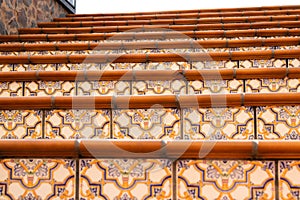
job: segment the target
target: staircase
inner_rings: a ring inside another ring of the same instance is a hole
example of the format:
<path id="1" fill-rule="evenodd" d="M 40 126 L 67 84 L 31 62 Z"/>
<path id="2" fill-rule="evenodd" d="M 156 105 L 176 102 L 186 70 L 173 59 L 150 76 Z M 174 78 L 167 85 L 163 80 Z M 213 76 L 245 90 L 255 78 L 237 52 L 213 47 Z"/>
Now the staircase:
<path id="1" fill-rule="evenodd" d="M 194 199 L 221 200 L 246 199 L 269 200 L 273 199 L 295 200 L 300 198 L 300 91 L 300 23 L 299 19 L 300 5 L 247 8 L 217 9 L 138 13 L 90 14 L 70 14 L 63 18 L 57 18 L 50 22 L 39 23 L 37 28 L 19 28 L 19 35 L 0 35 L 0 199 L 37 200 L 45 199 L 84 200 L 101 199 L 124 200 L 156 199 L 189 200 Z"/>

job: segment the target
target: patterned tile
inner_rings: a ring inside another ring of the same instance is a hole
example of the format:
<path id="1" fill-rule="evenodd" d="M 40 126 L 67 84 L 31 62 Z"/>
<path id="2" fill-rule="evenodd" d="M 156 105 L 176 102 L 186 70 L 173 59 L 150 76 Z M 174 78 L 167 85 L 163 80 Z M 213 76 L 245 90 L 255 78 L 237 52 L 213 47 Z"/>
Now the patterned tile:
<path id="1" fill-rule="evenodd" d="M 275 139 L 296 140 L 300 140 L 300 116 L 299 118 L 300 106 L 281 106 L 283 107 L 277 106 L 278 107 L 272 106 L 268 106 L 266 107 L 257 107 L 257 129 L 258 139 L 268 140 L 269 139 Z"/>
<path id="2" fill-rule="evenodd" d="M 181 80 L 176 80 L 172 81 L 141 81 L 133 82 L 133 95 L 143 95 L 162 94 L 186 94 L 186 85 L 185 81 Z"/>
<path id="3" fill-rule="evenodd" d="M 14 71 L 34 71 L 38 70 L 45 71 L 55 71 L 56 69 L 56 65 L 54 64 L 38 64 L 34 65 L 30 64 L 15 64 L 14 67 Z"/>
<path id="4" fill-rule="evenodd" d="M 196 109 L 183 109 L 183 115 L 184 119 L 183 124 L 183 138 L 186 139 L 216 140 L 241 139 L 245 140 L 250 139 L 254 139 L 254 121 L 253 119 L 254 113 L 251 107 L 243 107 L 239 108 L 212 108 L 202 109 L 204 108 Z"/>
<path id="5" fill-rule="evenodd" d="M 192 69 L 214 69 L 231 68 L 237 68 L 238 66 L 238 65 L 237 61 L 206 61 L 200 62 L 200 61 L 198 62 L 192 62 Z"/>
<path id="6" fill-rule="evenodd" d="M 13 71 L 14 67 L 13 64 L 0 64 L 0 71 L 2 72 L 6 72 Z"/>
<path id="7" fill-rule="evenodd" d="M 287 78 L 283 79 L 256 79 L 246 80 L 246 92 L 254 93 L 259 92 L 267 93 L 274 92 L 298 92 L 300 88 L 300 79 L 290 79 Z"/>
<path id="8" fill-rule="evenodd" d="M 300 174 L 300 165 L 299 161 L 295 160 L 294 161 L 290 160 L 286 160 L 282 161 L 279 161 L 279 172 L 278 170 L 279 176 L 279 193 L 280 199 L 293 200 L 299 199 L 300 197 L 300 178 L 299 180 Z"/>
<path id="9" fill-rule="evenodd" d="M 289 68 L 300 67 L 300 59 L 295 59 L 297 58 L 293 59 L 288 59 L 288 66 Z"/>
<path id="10" fill-rule="evenodd" d="M 177 162 L 177 196 L 178 200 L 207 199 L 217 199 L 221 200 L 238 199 L 275 199 L 275 191 L 274 193 L 275 185 L 274 177 L 275 171 L 275 161 L 249 161 L 217 160 L 182 160 Z"/>
<path id="11" fill-rule="evenodd" d="M 35 159 L 7 159 L 5 160 L 0 160 L 0 199 L 38 200 L 47 199 L 56 199 L 75 200 L 75 161 L 71 160 Z"/>
<path id="12" fill-rule="evenodd" d="M 46 111 L 45 128 L 45 138 L 62 139 L 87 138 L 93 139 L 108 138 L 110 137 L 110 114 L 108 110 L 53 110 L 51 111 Z"/>
<path id="13" fill-rule="evenodd" d="M 179 139 L 180 123 L 180 114 L 178 109 L 166 109 L 142 109 L 130 110 L 126 109 L 122 110 L 113 110 L 113 138 L 118 139 Z"/>
<path id="14" fill-rule="evenodd" d="M 243 85 L 244 85 L 242 80 L 207 80 L 203 81 L 198 80 L 194 81 L 190 81 L 189 84 L 189 94 L 202 94 L 219 93 L 223 93 L 221 94 L 228 93 L 242 93 L 243 91 Z"/>
<path id="15" fill-rule="evenodd" d="M 25 82 L 25 92 L 24 96 L 45 96 L 49 95 L 58 96 L 74 96 L 76 93 L 75 88 L 75 84 L 74 82 L 66 81 L 33 81 L 31 82 Z"/>
<path id="16" fill-rule="evenodd" d="M 172 200 L 172 194 L 171 161 L 167 160 L 143 160 L 135 159 L 117 160 L 119 159 L 111 160 L 80 160 L 80 200 L 100 199 L 125 200 L 156 199 Z"/>
<path id="17" fill-rule="evenodd" d="M 15 96 L 23 96 L 23 83 L 21 82 L 0 82 L 0 97 Z"/>
<path id="18" fill-rule="evenodd" d="M 286 60 L 284 59 L 272 59 L 268 60 L 248 60 L 240 61 L 240 65 L 239 68 L 268 68 L 272 67 L 281 68 L 285 68 L 286 66 Z"/>
<path id="19" fill-rule="evenodd" d="M 89 82 L 79 82 L 78 85 L 78 95 L 90 95 L 94 96 L 111 95 L 129 95 L 130 93 L 130 88 L 131 86 L 129 82 L 125 81 L 91 81 Z"/>
<path id="20" fill-rule="evenodd" d="M 30 138 L 35 139 L 42 138 L 42 118 L 43 114 L 42 111 L 26 110 L 1 110 L 0 113 L 0 138 L 3 139 L 28 139 Z"/>

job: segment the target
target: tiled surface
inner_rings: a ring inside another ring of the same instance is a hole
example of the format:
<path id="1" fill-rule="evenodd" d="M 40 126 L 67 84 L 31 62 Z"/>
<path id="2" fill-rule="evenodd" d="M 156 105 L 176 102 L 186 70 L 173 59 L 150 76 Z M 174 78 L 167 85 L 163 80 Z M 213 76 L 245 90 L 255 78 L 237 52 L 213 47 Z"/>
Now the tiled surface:
<path id="1" fill-rule="evenodd" d="M 288 199 L 295 200 L 300 198 L 300 178 L 299 180 L 300 174 L 300 162 L 297 160 L 287 160 L 283 161 L 279 161 L 279 169 L 278 171 L 280 179 L 279 182 L 279 193 L 280 199 Z"/>
<path id="2" fill-rule="evenodd" d="M 228 161 L 218 160 L 213 161 L 207 160 L 182 160 L 177 162 L 177 194 L 179 200 L 194 199 L 218 199 L 222 200 L 235 199 L 275 199 L 275 161 L 234 161 L 226 160 Z"/>
<path id="3" fill-rule="evenodd" d="M 288 67 L 291 68 L 300 67 L 300 59 L 298 58 L 299 59 L 296 58 L 294 59 L 288 59 Z"/>
<path id="4" fill-rule="evenodd" d="M 133 90 L 132 94 L 135 95 L 145 95 L 164 94 L 186 94 L 186 82 L 182 80 L 175 80 L 173 81 L 141 81 L 133 82 Z"/>
<path id="5" fill-rule="evenodd" d="M 129 95 L 131 86 L 130 82 L 126 81 L 92 81 L 88 82 L 78 82 L 78 95 L 88 95 L 93 96 L 112 95 Z"/>
<path id="6" fill-rule="evenodd" d="M 171 161 L 167 160 L 142 160 L 136 159 L 116 160 L 80 160 L 80 200 L 101 199 L 131 200 L 148 199 L 159 199 L 172 200 L 172 174 Z"/>
<path id="7" fill-rule="evenodd" d="M 268 60 L 248 60 L 240 61 L 239 69 L 240 68 L 268 68 L 272 67 L 281 68 L 285 68 L 286 66 L 286 60 L 284 59 L 272 59 Z"/>
<path id="8" fill-rule="evenodd" d="M 290 79 L 287 78 L 283 79 L 256 79 L 246 80 L 246 92 L 253 93 L 260 92 L 264 93 L 281 92 L 299 92 L 300 88 L 299 89 L 300 83 L 300 79 Z"/>
<path id="9" fill-rule="evenodd" d="M 75 163 L 73 160 L 33 159 L 7 159 L 5 160 L 0 160 L 0 199 L 36 200 L 49 199 L 55 199 L 75 200 Z"/>
<path id="10" fill-rule="evenodd" d="M 37 139 L 42 138 L 42 115 L 43 117 L 42 111 L 26 110 L 1 110 L 0 113 L 0 138 L 3 139 L 26 139 L 30 138 L 33 139 Z"/>
<path id="11" fill-rule="evenodd" d="M 206 61 L 200 62 L 200 61 L 198 62 L 192 62 L 192 69 L 215 69 L 232 68 L 237 68 L 238 66 L 238 62 L 236 61 Z"/>
<path id="12" fill-rule="evenodd" d="M 242 80 L 223 80 L 219 79 L 221 80 L 206 80 L 202 81 L 198 80 L 192 81 L 189 82 L 189 94 L 205 94 L 218 93 L 222 94 L 227 93 L 242 93 L 243 91 L 243 86 L 244 84 Z"/>
<path id="13" fill-rule="evenodd" d="M 38 70 L 43 71 L 55 71 L 56 69 L 56 65 L 54 64 L 34 64 L 36 65 L 28 64 L 15 64 L 14 67 L 14 71 L 34 71 Z"/>
<path id="14" fill-rule="evenodd" d="M 75 82 L 65 81 L 34 81 L 30 82 L 25 82 L 25 91 L 24 96 L 69 96 L 73 96 L 76 94 L 75 87 Z"/>
<path id="15" fill-rule="evenodd" d="M 299 114 L 300 108 L 299 106 L 287 106 L 279 107 L 270 106 L 266 107 L 257 107 L 257 129 L 258 139 L 268 140 L 269 139 L 273 139 L 296 140 L 300 140 L 300 134 L 299 130 L 300 122 Z"/>
<path id="16" fill-rule="evenodd" d="M 113 138 L 118 139 L 180 139 L 180 114 L 178 109 L 162 109 L 134 109 L 130 110 L 126 109 L 122 110 L 113 110 Z"/>
<path id="17" fill-rule="evenodd" d="M 23 83 L 21 82 L 0 82 L 0 95 L 1 97 L 16 96 L 23 96 Z"/>
<path id="18" fill-rule="evenodd" d="M 51 111 L 46 111 L 45 128 L 45 138 L 54 139 L 73 139 L 82 138 L 97 139 L 110 138 L 110 112 L 107 110 L 53 110 Z"/>
<path id="19" fill-rule="evenodd" d="M 184 121 L 183 124 L 183 138 L 186 139 L 217 140 L 241 139 L 245 140 L 250 139 L 254 139 L 254 110 L 250 107 L 242 107 L 240 108 L 226 108 L 188 109 L 184 109 L 183 112 Z"/>

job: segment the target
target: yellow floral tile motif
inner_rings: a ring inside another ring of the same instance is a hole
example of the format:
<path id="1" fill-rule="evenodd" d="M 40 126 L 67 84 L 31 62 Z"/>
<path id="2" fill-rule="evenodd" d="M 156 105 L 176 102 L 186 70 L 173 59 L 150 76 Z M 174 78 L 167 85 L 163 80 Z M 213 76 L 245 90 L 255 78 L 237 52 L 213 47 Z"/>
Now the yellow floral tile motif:
<path id="1" fill-rule="evenodd" d="M 144 95 L 163 94 L 186 94 L 186 82 L 183 80 L 175 80 L 173 81 L 165 80 L 163 81 L 139 81 L 133 82 L 133 95 Z"/>
<path id="2" fill-rule="evenodd" d="M 300 88 L 300 79 L 290 79 L 287 78 L 283 79 L 256 79 L 246 80 L 246 92 L 254 93 L 259 92 L 265 93 L 280 92 L 299 92 Z"/>
<path id="3" fill-rule="evenodd" d="M 42 119 L 43 115 L 42 111 L 26 110 L 1 110 L 0 113 L 0 138 L 3 139 L 38 139 L 42 138 Z"/>
<path id="4" fill-rule="evenodd" d="M 80 161 L 80 200 L 88 200 L 92 199 L 99 200 L 109 199 L 116 200 L 138 200 L 147 199 L 168 200 L 172 200 L 172 163 L 168 160 L 154 160 L 126 159 L 91 160 L 85 159 Z"/>
<path id="5" fill-rule="evenodd" d="M 254 133 L 254 112 L 252 107 L 242 107 L 238 108 L 210 108 L 188 109 L 183 109 L 183 115 L 184 119 L 183 124 L 183 139 L 187 139 L 214 140 L 230 140 L 235 139 L 246 140 L 250 140 L 255 138 Z"/>
<path id="6" fill-rule="evenodd" d="M 74 160 L 65 160 L 43 159 L 7 159 L 3 160 L 0 160 L 0 198 L 3 199 L 38 200 L 47 199 L 54 199 L 75 200 L 75 171 L 76 165 Z"/>
<path id="7" fill-rule="evenodd" d="M 55 96 L 73 96 L 76 94 L 75 87 L 75 82 L 65 81 L 34 81 L 30 82 L 25 82 L 25 92 L 24 96 L 50 96 L 48 95 Z"/>
<path id="8" fill-rule="evenodd" d="M 21 82 L 0 82 L 0 97 L 17 96 L 23 96 L 23 83 Z"/>
<path id="9" fill-rule="evenodd" d="M 55 71 L 56 69 L 56 65 L 54 64 L 38 64 L 32 65 L 34 64 L 15 64 L 14 67 L 14 71 L 38 71 L 36 70 L 45 71 Z"/>
<path id="10" fill-rule="evenodd" d="M 82 138 L 97 139 L 110 138 L 110 114 L 109 110 L 52 110 L 50 111 L 45 111 L 45 117 L 46 115 L 45 124 L 45 138 L 50 139 L 77 139 Z"/>
<path id="11" fill-rule="evenodd" d="M 293 59 L 288 59 L 288 66 L 289 68 L 300 67 L 300 59 L 295 59 L 297 58 Z"/>
<path id="12" fill-rule="evenodd" d="M 275 182 L 274 178 L 275 170 L 275 161 L 258 161 L 212 160 L 181 160 L 177 162 L 177 196 L 178 200 L 209 199 L 218 199 L 222 200 L 237 199 L 275 199 Z"/>
<path id="13" fill-rule="evenodd" d="M 278 168 L 279 178 L 279 193 L 280 199 L 285 200 L 296 200 L 300 198 L 300 178 L 299 180 L 300 174 L 300 162 L 297 160 L 282 160 L 278 162 L 279 170 Z"/>
<path id="14" fill-rule="evenodd" d="M 129 82 L 127 81 L 87 81 L 85 82 L 78 82 L 78 95 L 83 96 L 87 95 L 94 96 L 113 95 L 129 95 L 131 86 Z"/>
<path id="15" fill-rule="evenodd" d="M 235 80 L 206 80 L 202 81 L 198 80 L 192 81 L 189 82 L 189 94 L 202 94 L 221 93 L 221 94 L 228 93 L 242 93 L 243 91 L 243 85 L 244 85 L 242 80 L 237 80 L 233 79 Z"/>
<path id="16" fill-rule="evenodd" d="M 200 61 L 198 62 L 192 62 L 192 69 L 218 69 L 229 68 L 229 69 L 233 68 L 237 68 L 238 66 L 238 62 L 236 61 Z"/>
<path id="17" fill-rule="evenodd" d="M 240 61 L 239 69 L 240 68 L 268 68 L 272 67 L 281 68 L 285 68 L 286 66 L 286 60 L 284 59 L 272 59 L 268 60 L 248 60 Z"/>
<path id="18" fill-rule="evenodd" d="M 3 72 L 7 72 L 15 70 L 14 69 L 14 68 L 13 64 L 0 64 L 0 71 Z"/>
<path id="19" fill-rule="evenodd" d="M 164 108 L 160 109 L 136 109 L 128 110 L 130 109 L 118 110 L 113 110 L 113 138 L 116 139 L 180 139 L 180 113 L 178 109 L 167 109 Z"/>
<path id="20" fill-rule="evenodd" d="M 258 139 L 266 140 L 270 139 L 299 140 L 300 138 L 300 117 L 299 119 L 300 106 L 268 106 L 266 107 L 257 107 L 257 129 Z"/>

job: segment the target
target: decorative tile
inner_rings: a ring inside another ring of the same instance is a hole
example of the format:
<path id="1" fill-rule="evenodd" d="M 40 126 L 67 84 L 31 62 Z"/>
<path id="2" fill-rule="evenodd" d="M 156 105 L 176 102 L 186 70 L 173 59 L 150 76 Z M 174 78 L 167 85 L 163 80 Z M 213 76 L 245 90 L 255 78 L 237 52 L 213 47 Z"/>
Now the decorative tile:
<path id="1" fill-rule="evenodd" d="M 44 71 L 55 71 L 56 69 L 56 65 L 54 64 L 34 64 L 36 65 L 28 64 L 15 64 L 14 67 L 14 71 L 35 71 L 39 70 Z"/>
<path id="2" fill-rule="evenodd" d="M 13 68 L 13 64 L 0 64 L 0 71 L 3 72 L 8 72 L 13 71 L 14 67 Z"/>
<path id="3" fill-rule="evenodd" d="M 204 81 L 197 80 L 193 81 L 190 81 L 189 84 L 189 94 L 201 94 L 220 93 L 222 94 L 227 93 L 242 93 L 243 91 L 243 81 L 241 80 L 206 80 Z"/>
<path id="4" fill-rule="evenodd" d="M 300 65 L 300 59 L 295 59 L 297 58 L 293 59 L 288 59 L 288 67 L 291 68 L 298 67 L 299 69 Z"/>
<path id="5" fill-rule="evenodd" d="M 201 61 L 197 62 L 192 62 L 192 69 L 217 69 L 228 68 L 226 69 L 237 68 L 238 66 L 238 65 L 237 61 Z"/>
<path id="6" fill-rule="evenodd" d="M 281 68 L 285 68 L 286 66 L 286 60 L 284 59 L 272 59 L 268 60 L 248 60 L 240 61 L 240 65 L 239 68 L 268 68 L 272 67 Z"/>
<path id="7" fill-rule="evenodd" d="M 274 92 L 298 92 L 300 88 L 300 79 L 290 79 L 287 78 L 283 79 L 256 79 L 246 80 L 246 92 L 254 93 L 259 92 L 267 93 Z"/>
<path id="8" fill-rule="evenodd" d="M 23 96 L 23 83 L 21 82 L 0 82 L 0 95 L 1 97 L 14 96 Z"/>
<path id="9" fill-rule="evenodd" d="M 186 94 L 186 82 L 182 80 L 174 80 L 172 81 L 166 80 L 164 81 L 141 81 L 133 82 L 133 95 L 142 95 L 163 94 Z"/>
<path id="10" fill-rule="evenodd" d="M 279 175 L 279 193 L 280 199 L 293 200 L 299 199 L 300 197 L 300 178 L 299 180 L 300 174 L 300 164 L 298 160 L 293 160 L 295 161 L 289 160 L 285 160 L 283 161 L 279 161 L 279 165 L 278 163 L 279 169 L 278 171 Z"/>
<path id="11" fill-rule="evenodd" d="M 6 159 L 4 160 L 0 160 L 0 199 L 13 199 L 28 200 L 56 199 L 75 200 L 75 160 L 64 160 L 42 159 Z"/>
<path id="12" fill-rule="evenodd" d="M 79 82 L 78 85 L 78 95 L 90 95 L 94 96 L 111 95 L 129 95 L 130 93 L 130 88 L 131 86 L 129 82 L 125 81 L 94 81 L 86 82 L 88 81 L 84 82 Z"/>
<path id="13" fill-rule="evenodd" d="M 130 110 L 126 109 L 122 110 L 113 110 L 113 138 L 118 139 L 179 139 L 180 137 L 179 130 L 180 132 L 180 114 L 178 109 L 140 109 Z"/>
<path id="14" fill-rule="evenodd" d="M 50 111 L 46 111 L 45 128 L 45 138 L 54 139 L 72 139 L 87 138 L 91 139 L 110 138 L 110 114 L 108 110 L 52 110 Z"/>
<path id="15" fill-rule="evenodd" d="M 0 113 L 0 138 L 3 139 L 30 139 L 28 138 L 37 139 L 42 138 L 42 118 L 43 114 L 42 111 L 26 110 L 1 110 Z"/>
<path id="16" fill-rule="evenodd" d="M 182 160 L 177 162 L 177 196 L 178 200 L 207 199 L 217 199 L 221 200 L 238 199 L 275 199 L 275 182 L 274 178 L 275 170 L 275 161 L 245 161 L 223 160 Z"/>
<path id="17" fill-rule="evenodd" d="M 253 118 L 254 114 L 252 107 L 242 107 L 238 108 L 211 108 L 189 109 L 183 109 L 183 115 L 184 119 L 183 124 L 183 138 L 186 139 L 217 140 L 221 140 L 242 139 L 240 140 L 254 139 L 254 122 Z"/>
<path id="18" fill-rule="evenodd" d="M 258 139 L 262 139 L 264 140 L 271 139 L 300 140 L 300 116 L 299 114 L 300 110 L 300 106 L 268 106 L 266 107 L 257 107 L 257 129 Z"/>
<path id="19" fill-rule="evenodd" d="M 34 81 L 30 82 L 25 82 L 25 92 L 24 96 L 45 96 L 49 95 L 58 96 L 73 96 L 76 94 L 75 87 L 75 82 L 65 81 Z"/>
<path id="20" fill-rule="evenodd" d="M 80 63 L 76 64 L 72 63 L 73 64 L 57 64 L 57 70 L 59 71 L 63 71 L 80 70 L 93 70 L 97 71 L 101 70 L 102 67 L 106 66 L 106 64 L 90 63 Z"/>
<path id="21" fill-rule="evenodd" d="M 80 161 L 80 200 L 101 199 L 123 200 L 128 199 L 134 200 L 147 199 L 157 199 L 172 200 L 172 188 L 171 167 L 172 163 L 168 160 L 145 160 L 135 159 L 93 160 L 89 160 L 85 159 Z"/>

